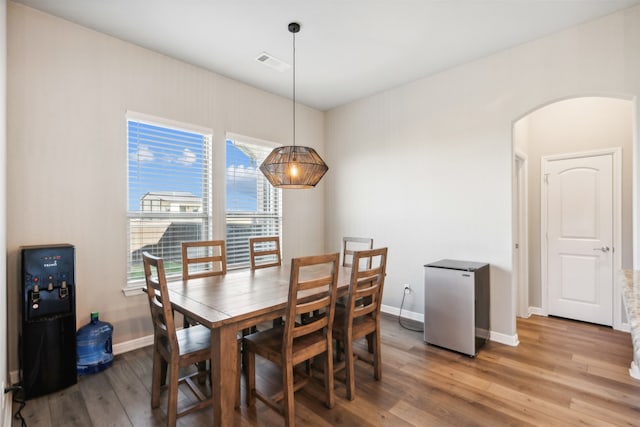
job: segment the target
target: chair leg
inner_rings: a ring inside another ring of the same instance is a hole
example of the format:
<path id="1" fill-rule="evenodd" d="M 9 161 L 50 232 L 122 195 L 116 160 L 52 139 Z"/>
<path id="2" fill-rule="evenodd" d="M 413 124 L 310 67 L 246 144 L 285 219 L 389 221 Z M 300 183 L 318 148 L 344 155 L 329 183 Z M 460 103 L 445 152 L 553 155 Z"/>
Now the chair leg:
<path id="1" fill-rule="evenodd" d="M 324 358 L 325 362 L 324 370 L 325 384 L 326 401 L 325 403 L 328 408 L 333 408 L 335 404 L 334 391 L 334 385 L 333 358 L 332 339 L 328 339 L 328 345 L 327 352 Z"/>
<path id="2" fill-rule="evenodd" d="M 241 383 L 240 385 L 241 379 L 241 341 L 238 341 L 237 348 L 237 374 L 236 379 L 235 402 L 235 407 L 236 409 L 240 407 L 240 403 L 241 397 L 240 398 L 241 390 Z"/>
<path id="3" fill-rule="evenodd" d="M 379 325 L 374 334 L 372 334 L 374 337 L 374 344 L 373 342 L 374 350 L 374 377 L 376 380 L 380 380 L 382 376 L 381 346 L 380 331 Z"/>
<path id="4" fill-rule="evenodd" d="M 342 359 L 342 349 L 341 340 L 337 339 L 335 339 L 335 345 L 336 361 L 340 362 Z"/>
<path id="5" fill-rule="evenodd" d="M 168 366 L 167 361 L 162 358 L 160 358 L 160 385 L 165 387 L 166 383 L 166 382 Z"/>
<path id="6" fill-rule="evenodd" d="M 207 369 L 206 362 L 202 361 L 204 362 L 199 362 L 196 364 L 198 372 L 197 379 L 198 383 L 201 385 L 205 384 L 205 383 L 207 379 Z"/>
<path id="7" fill-rule="evenodd" d="M 244 343 L 241 341 L 239 345 L 240 351 L 240 357 L 242 370 L 246 373 L 246 369 L 245 367 L 247 363 L 246 357 L 245 355 L 245 351 L 242 350 Z M 257 326 L 253 326 L 249 328 L 244 328 L 241 333 L 243 338 L 244 337 L 253 334 L 253 333 L 257 332 Z"/>
<path id="8" fill-rule="evenodd" d="M 344 341 L 345 351 L 345 380 L 347 392 L 347 397 L 350 401 L 355 399 L 355 362 L 353 350 L 353 342 L 348 339 Z"/>
<path id="9" fill-rule="evenodd" d="M 170 363 L 169 370 L 168 402 L 167 403 L 167 426 L 175 426 L 177 418 L 177 402 L 179 374 L 178 369 L 178 363 Z"/>
<path id="10" fill-rule="evenodd" d="M 283 401 L 285 425 L 287 427 L 291 427 L 295 426 L 295 412 L 294 389 L 294 377 L 292 361 L 288 360 L 283 363 L 282 369 L 283 377 L 284 400 Z"/>
<path id="11" fill-rule="evenodd" d="M 243 354 L 245 354 L 246 361 L 245 368 L 245 377 L 246 381 L 245 394 L 245 399 L 247 406 L 254 406 L 255 404 L 255 353 L 246 350 L 246 345 L 243 349 Z"/>
<path id="12" fill-rule="evenodd" d="M 157 351 L 154 344 L 153 355 L 152 380 L 151 405 L 152 409 L 159 407 L 160 401 L 160 389 L 164 379 L 166 378 L 166 370 L 165 371 L 165 376 L 161 377 L 162 373 L 163 367 L 166 369 L 166 363 L 159 353 Z"/>

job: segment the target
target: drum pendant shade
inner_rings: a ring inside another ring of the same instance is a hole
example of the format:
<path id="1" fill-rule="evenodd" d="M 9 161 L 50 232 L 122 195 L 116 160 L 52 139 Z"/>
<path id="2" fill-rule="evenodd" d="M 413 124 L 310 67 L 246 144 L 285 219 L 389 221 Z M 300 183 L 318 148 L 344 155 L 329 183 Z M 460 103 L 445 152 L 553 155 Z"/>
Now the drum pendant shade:
<path id="1" fill-rule="evenodd" d="M 260 167 L 260 169 L 272 185 L 277 188 L 299 189 L 312 188 L 317 184 L 327 171 L 328 167 L 314 149 L 309 147 L 295 146 L 289 146 L 277 147 L 269 154 Z"/>
<path id="2" fill-rule="evenodd" d="M 289 31 L 293 34 L 293 146 L 284 146 L 275 148 L 266 158 L 259 168 L 273 187 L 286 189 L 303 189 L 315 187 L 327 171 L 328 167 L 314 149 L 309 147 L 295 145 L 295 35 L 300 29 L 299 23 L 290 23 L 288 26 Z"/>

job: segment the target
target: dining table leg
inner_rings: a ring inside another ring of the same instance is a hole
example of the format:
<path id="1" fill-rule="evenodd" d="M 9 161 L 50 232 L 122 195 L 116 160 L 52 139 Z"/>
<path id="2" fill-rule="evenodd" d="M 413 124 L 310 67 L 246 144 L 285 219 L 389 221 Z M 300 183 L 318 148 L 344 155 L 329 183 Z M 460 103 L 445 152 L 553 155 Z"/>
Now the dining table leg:
<path id="1" fill-rule="evenodd" d="M 234 426 L 234 417 L 238 376 L 238 362 L 236 330 L 230 325 L 225 325 L 211 330 L 211 384 L 213 396 L 213 425 L 217 427 L 230 426 Z"/>

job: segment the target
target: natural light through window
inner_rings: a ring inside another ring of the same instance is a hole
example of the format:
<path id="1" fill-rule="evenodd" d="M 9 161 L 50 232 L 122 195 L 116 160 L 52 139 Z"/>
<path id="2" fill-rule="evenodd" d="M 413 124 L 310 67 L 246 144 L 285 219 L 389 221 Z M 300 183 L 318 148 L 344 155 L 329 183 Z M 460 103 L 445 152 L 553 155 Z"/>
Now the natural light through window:
<path id="1" fill-rule="evenodd" d="M 142 263 L 142 253 L 146 251 L 163 258 L 168 275 L 178 275 L 181 271 L 181 241 L 211 239 L 210 219 L 211 211 L 210 177 L 211 163 L 211 132 L 193 130 L 193 126 L 130 113 L 127 117 L 128 173 L 128 282 L 137 282 L 143 280 Z"/>
<path id="2" fill-rule="evenodd" d="M 229 269 L 246 267 L 250 266 L 249 238 L 261 236 L 281 236 L 282 213 L 281 190 L 272 187 L 258 168 L 262 162 L 271 151 L 275 145 L 245 137 L 233 135 L 228 135 L 226 143 L 226 227 L 227 261 Z"/>

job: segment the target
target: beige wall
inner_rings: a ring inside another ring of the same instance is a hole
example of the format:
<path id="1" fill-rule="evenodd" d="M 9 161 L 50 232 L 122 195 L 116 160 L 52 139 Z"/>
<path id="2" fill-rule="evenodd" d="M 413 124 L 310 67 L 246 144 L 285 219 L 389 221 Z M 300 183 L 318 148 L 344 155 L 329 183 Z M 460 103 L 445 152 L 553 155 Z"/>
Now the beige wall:
<path id="1" fill-rule="evenodd" d="M 423 313 L 423 264 L 443 258 L 483 261 L 491 263 L 491 326 L 494 337 L 515 340 L 515 294 L 512 281 L 512 205 L 513 123 L 534 109 L 560 99 L 597 94 L 620 96 L 631 99 L 640 93 L 640 6 L 496 54 L 335 109 L 327 114 L 326 138 L 327 160 L 333 171 L 327 179 L 327 249 L 336 248 L 342 235 L 360 235 L 374 237 L 376 245 L 389 245 L 389 262 L 384 299 L 386 305 L 398 307 L 402 299 L 404 282 L 412 284 L 415 290 L 405 302 L 405 309 Z"/>
<path id="2" fill-rule="evenodd" d="M 291 144 L 291 101 L 250 87 L 201 69 L 20 5 L 9 3 L 8 10 L 8 201 L 7 217 L 9 225 L 7 236 L 8 266 L 10 357 L 11 369 L 17 369 L 16 304 L 18 284 L 18 248 L 23 245 L 67 242 L 76 245 L 77 326 L 87 323 L 90 311 L 99 311 L 101 319 L 114 323 L 114 344 L 151 334 L 151 324 L 145 297 L 125 297 L 121 291 L 126 284 L 126 146 L 125 111 L 130 110 L 213 129 L 214 238 L 225 238 L 224 209 L 225 133 L 229 132 L 286 144 Z M 284 193 L 283 258 L 320 253 L 324 250 L 323 181 L 314 190 Z M 299 105 L 296 118 L 297 139 L 324 154 L 324 113 Z"/>
<path id="3" fill-rule="evenodd" d="M 519 139 L 527 141 L 528 169 L 529 269 L 529 306 L 539 308 L 542 304 L 540 270 L 540 224 L 541 158 L 555 154 L 572 153 L 618 147 L 622 149 L 622 268 L 629 268 L 633 266 L 632 253 L 632 134 L 633 104 L 630 100 L 596 97 L 588 97 L 560 101 L 538 109 L 515 124 L 515 128 L 526 127 L 526 131 L 513 140 L 517 147 L 521 146 Z"/>

